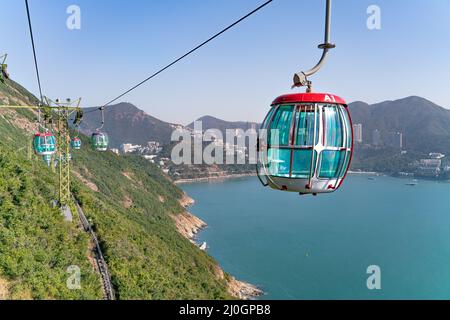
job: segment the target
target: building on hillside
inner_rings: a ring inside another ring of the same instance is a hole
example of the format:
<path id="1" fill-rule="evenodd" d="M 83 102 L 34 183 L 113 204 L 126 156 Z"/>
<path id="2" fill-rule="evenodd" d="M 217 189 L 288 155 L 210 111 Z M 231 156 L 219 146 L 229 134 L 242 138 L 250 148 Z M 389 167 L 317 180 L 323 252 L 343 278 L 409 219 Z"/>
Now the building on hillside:
<path id="1" fill-rule="evenodd" d="M 441 159 L 421 159 L 419 162 L 418 173 L 423 176 L 434 177 L 440 176 L 439 175 L 441 171 L 442 161 Z"/>
<path id="2" fill-rule="evenodd" d="M 355 124 L 353 125 L 354 141 L 357 143 L 362 143 L 363 141 L 363 128 L 362 124 Z"/>
<path id="3" fill-rule="evenodd" d="M 382 142 L 381 137 L 381 133 L 378 129 L 374 129 L 372 133 L 372 144 L 377 147 L 380 146 L 381 146 Z"/>
<path id="4" fill-rule="evenodd" d="M 140 150 L 143 147 L 140 145 L 134 145 L 130 143 L 125 143 L 120 146 L 120 149 L 123 154 L 132 153 L 133 153 Z"/>
<path id="5" fill-rule="evenodd" d="M 429 153 L 429 157 L 432 159 L 441 159 L 445 158 L 445 154 L 437 153 Z"/>

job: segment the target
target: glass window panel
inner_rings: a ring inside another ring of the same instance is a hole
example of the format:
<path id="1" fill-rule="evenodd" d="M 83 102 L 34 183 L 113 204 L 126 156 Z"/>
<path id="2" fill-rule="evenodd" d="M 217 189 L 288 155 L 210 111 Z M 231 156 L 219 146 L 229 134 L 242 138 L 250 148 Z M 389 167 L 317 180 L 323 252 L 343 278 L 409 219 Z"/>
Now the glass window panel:
<path id="1" fill-rule="evenodd" d="M 270 175 L 280 177 L 290 177 L 290 167 L 291 151 L 288 149 L 270 148 L 268 152 L 268 170 Z"/>
<path id="2" fill-rule="evenodd" d="M 293 115 L 293 110 L 294 106 L 290 105 L 284 105 L 279 107 L 270 125 L 269 144 L 276 145 L 285 146 L 289 145 L 291 124 Z"/>
<path id="3" fill-rule="evenodd" d="M 342 125 L 339 113 L 337 109 L 337 106 L 333 105 L 327 105 L 323 107 L 324 126 L 325 142 L 325 147 L 343 147 L 343 134 Z"/>
<path id="4" fill-rule="evenodd" d="M 292 178 L 309 178 L 311 174 L 314 175 L 316 159 L 316 152 L 314 152 L 314 158 L 312 161 L 313 166 L 313 170 L 311 172 L 311 158 L 314 150 L 294 150 L 294 154 L 292 170 Z"/>
<path id="5" fill-rule="evenodd" d="M 350 151 L 346 151 L 348 152 L 343 152 L 344 155 L 342 156 L 346 157 L 344 163 L 344 164 L 341 169 L 341 171 L 339 177 L 342 178 L 344 177 L 348 169 L 349 163 L 350 163 L 351 153 Z"/>
<path id="6" fill-rule="evenodd" d="M 314 118 L 315 113 L 314 110 L 315 106 L 302 106 L 299 111 L 296 115 L 296 126 L 295 145 L 300 146 L 314 146 L 317 142 L 319 134 L 319 126 L 320 124 L 319 119 L 319 115 L 320 114 L 316 113 L 316 124 Z M 316 143 L 313 143 L 314 139 L 314 127 L 316 126 Z"/>
<path id="7" fill-rule="evenodd" d="M 344 128 L 347 135 L 346 147 L 351 148 L 353 140 L 351 123 L 347 109 L 343 106 L 339 106 L 340 110 L 341 110 L 341 114 L 343 125 Z"/>
<path id="8" fill-rule="evenodd" d="M 266 118 L 261 126 L 261 129 L 267 129 L 267 126 L 272 117 L 273 114 L 276 109 L 276 107 L 271 107 L 271 108 L 267 116 L 266 117 Z"/>
<path id="9" fill-rule="evenodd" d="M 337 178 L 341 172 L 342 165 L 345 158 L 346 151 L 334 151 L 326 150 L 321 153 L 321 157 L 319 174 L 319 178 L 328 178 L 330 179 Z"/>

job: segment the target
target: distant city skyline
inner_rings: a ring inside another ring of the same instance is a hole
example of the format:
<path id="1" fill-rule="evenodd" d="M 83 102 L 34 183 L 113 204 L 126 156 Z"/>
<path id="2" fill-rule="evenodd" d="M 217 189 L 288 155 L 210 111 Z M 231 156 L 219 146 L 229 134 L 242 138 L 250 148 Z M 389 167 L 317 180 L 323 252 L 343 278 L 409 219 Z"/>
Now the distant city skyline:
<path id="1" fill-rule="evenodd" d="M 83 106 L 99 106 L 122 92 L 264 2 L 263 0 L 246 0 L 133 1 L 43 0 L 29 0 L 44 91 L 50 98 L 83 97 Z M 276 0 L 266 8 L 146 85 L 120 100 L 132 103 L 151 115 L 168 122 L 186 124 L 204 115 L 210 115 L 230 121 L 250 121 L 261 122 L 272 100 L 278 95 L 291 92 L 292 77 L 295 72 L 312 67 L 321 55 L 316 46 L 323 40 L 324 1 Z M 350 102 L 359 101 L 374 103 L 416 95 L 426 98 L 445 108 L 450 108 L 450 91 L 444 89 L 448 83 L 450 41 L 450 1 L 414 1 L 363 0 L 333 1 L 332 41 L 337 45 L 324 69 L 312 78 L 315 90 L 335 93 Z M 37 95 L 37 89 L 24 3 L 16 0 L 4 0 L 2 4 L 2 17 L 0 21 L 1 53 L 8 53 L 9 70 L 12 78 Z M 66 26 L 67 10 L 73 4 L 81 9 L 81 30 L 69 30 Z M 381 30 L 367 29 L 367 7 L 377 5 L 381 10 Z"/>

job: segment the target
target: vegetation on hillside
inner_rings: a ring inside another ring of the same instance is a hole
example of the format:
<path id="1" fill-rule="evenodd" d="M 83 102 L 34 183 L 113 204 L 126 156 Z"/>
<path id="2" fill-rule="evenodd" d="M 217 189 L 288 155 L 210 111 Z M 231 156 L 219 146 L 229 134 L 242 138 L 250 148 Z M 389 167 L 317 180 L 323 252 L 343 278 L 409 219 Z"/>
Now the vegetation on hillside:
<path id="1" fill-rule="evenodd" d="M 85 149 L 74 154 L 75 169 L 84 179 L 84 183 L 77 182 L 74 186 L 74 194 L 83 207 L 100 239 L 102 248 L 109 266 L 113 283 L 117 290 L 118 297 L 122 299 L 219 299 L 228 298 L 225 280 L 219 278 L 217 266 L 210 257 L 180 235 L 176 229 L 171 215 L 180 214 L 185 209 L 180 206 L 179 201 L 183 194 L 161 173 L 160 169 L 138 156 L 120 157 L 110 153 L 98 153 Z M 96 188 L 100 191 L 93 192 Z"/>
<path id="2" fill-rule="evenodd" d="M 102 296 L 100 279 L 89 262 L 89 237 L 75 224 L 71 224 L 64 221 L 58 208 L 53 207 L 51 200 L 55 198 L 56 190 L 55 175 L 37 159 L 29 160 L 27 144 L 29 137 L 12 125 L 9 119 L 10 115 L 0 111 L 0 176 L 0 278 L 3 284 L 3 298 L 18 299 L 100 299 Z M 66 271 L 69 266 L 78 266 L 81 270 L 82 290 L 69 290 L 66 283 L 71 274 Z"/>
<path id="3" fill-rule="evenodd" d="M 98 153 L 89 149 L 87 137 L 81 137 L 83 141 L 83 150 L 73 152 L 73 194 L 79 202 L 97 234 L 119 299 L 223 299 L 230 298 L 227 287 L 228 275 L 223 276 L 214 260 L 178 233 L 172 217 L 186 210 L 178 203 L 184 194 L 156 167 L 139 157 L 119 157 L 110 152 Z M 14 112 L 0 109 L 0 289 L 7 289 L 7 298 L 56 299 L 98 299 L 102 297 L 100 277 L 95 271 L 89 256 L 90 240 L 80 227 L 76 215 L 73 223 L 65 222 L 58 208 L 53 207 L 52 202 L 56 196 L 57 176 L 37 157 L 29 155 L 30 132 L 25 130 L 33 128 L 35 114 L 25 110 Z M 81 290 L 69 290 L 66 285 L 68 276 L 67 267 L 75 265 L 81 269 Z M 22 92 L 18 99 L 26 102 L 28 93 Z"/>

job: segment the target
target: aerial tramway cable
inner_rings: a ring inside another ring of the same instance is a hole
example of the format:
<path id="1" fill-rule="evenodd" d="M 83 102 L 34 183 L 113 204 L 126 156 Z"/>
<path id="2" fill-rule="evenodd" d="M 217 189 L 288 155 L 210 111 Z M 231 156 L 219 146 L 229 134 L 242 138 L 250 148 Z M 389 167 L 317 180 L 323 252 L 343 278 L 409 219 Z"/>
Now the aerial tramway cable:
<path id="1" fill-rule="evenodd" d="M 259 11 L 265 7 L 274 0 L 269 0 L 264 3 L 247 14 L 230 25 L 214 35 L 194 48 L 178 58 L 169 64 L 159 70 L 144 80 L 140 82 L 123 93 L 108 102 L 101 107 L 90 111 L 86 113 L 88 113 L 97 111 L 107 107 L 132 91 L 136 89 L 157 76 L 163 72 L 179 62 L 192 54 L 207 44 L 223 34 L 245 20 Z"/>
<path id="2" fill-rule="evenodd" d="M 41 83 L 39 70 L 36 52 L 33 31 L 32 27 L 31 18 L 29 7 L 28 0 L 25 0 L 27 15 L 28 19 L 28 23 L 30 34 L 31 41 L 34 59 L 35 68 L 36 72 L 38 85 L 40 96 L 40 102 L 42 105 L 43 101 L 43 97 Z"/>

